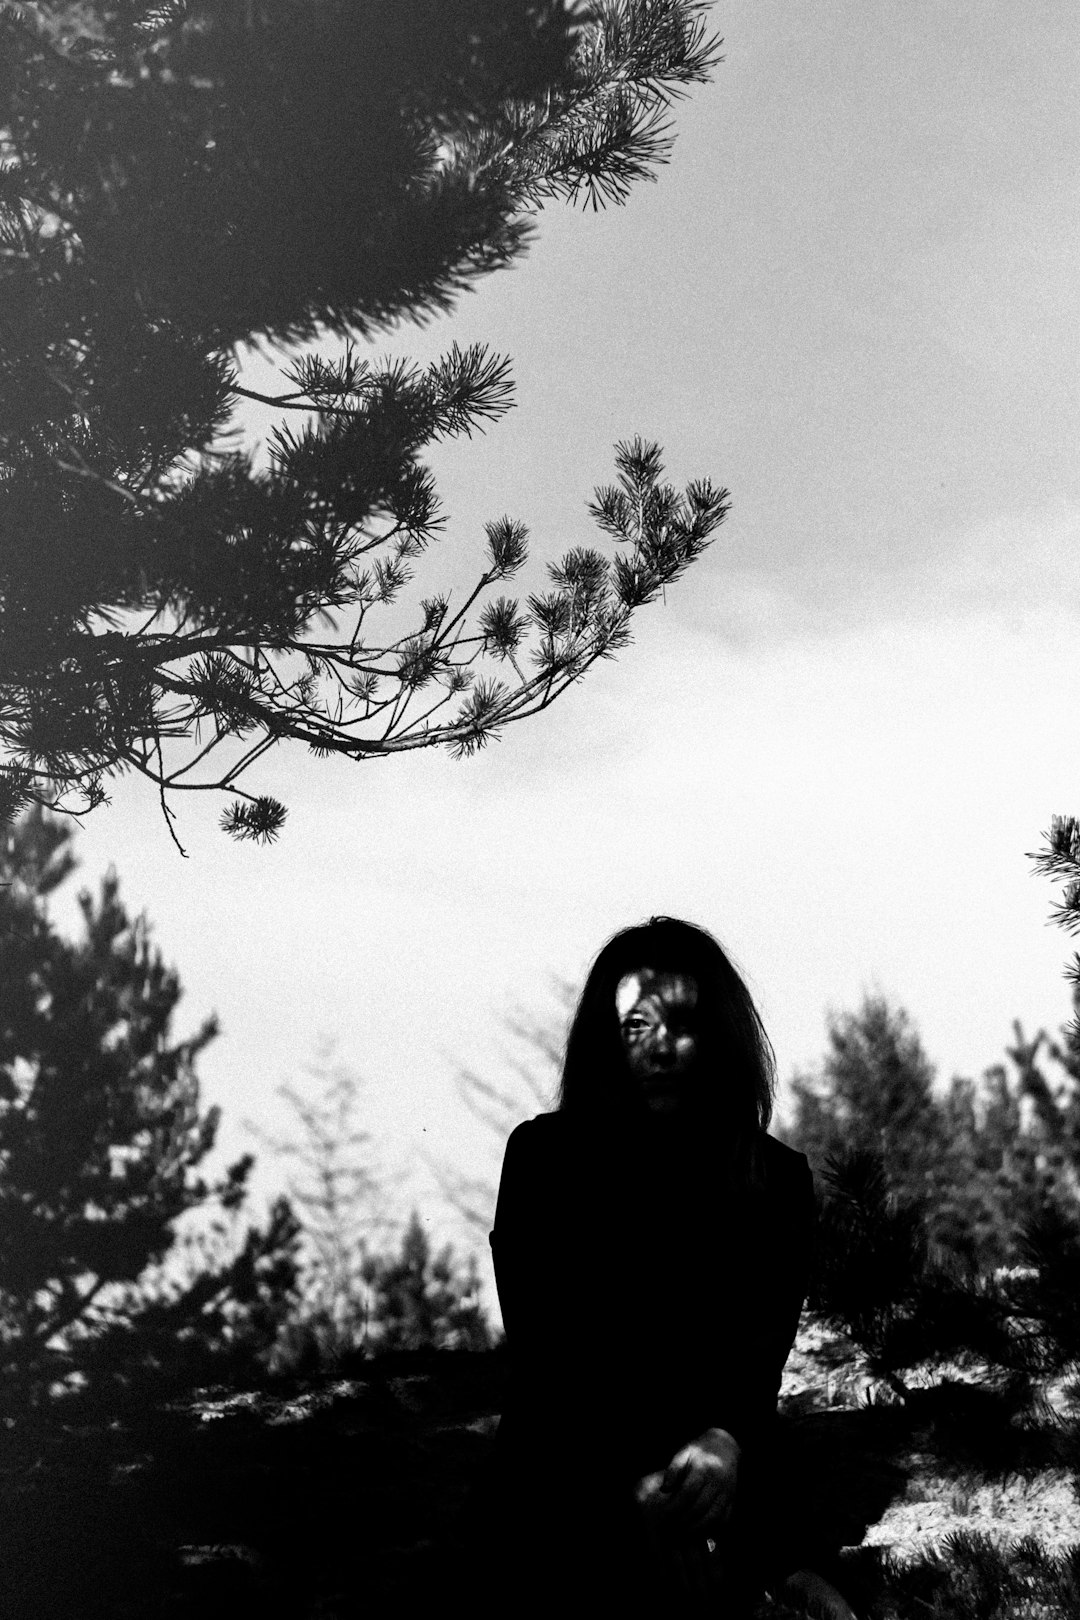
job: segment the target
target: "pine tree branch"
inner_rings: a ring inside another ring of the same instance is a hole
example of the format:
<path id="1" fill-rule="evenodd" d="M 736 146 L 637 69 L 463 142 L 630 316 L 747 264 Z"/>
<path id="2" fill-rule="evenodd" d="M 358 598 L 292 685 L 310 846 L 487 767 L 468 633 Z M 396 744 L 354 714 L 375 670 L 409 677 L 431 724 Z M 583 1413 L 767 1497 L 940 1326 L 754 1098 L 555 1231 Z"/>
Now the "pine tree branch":
<path id="1" fill-rule="evenodd" d="M 227 9 L 112 12 L 90 0 L 65 22 L 36 7 L 1 25 L 22 92 L 10 108 L 0 192 L 0 257 L 10 309 L 0 348 L 12 400 L 0 468 L 0 525 L 21 539 L 0 561 L 4 643 L 0 691 L 0 810 L 33 798 L 83 810 L 103 801 L 109 776 L 131 767 L 154 782 L 171 837 L 178 843 L 168 797 L 177 791 L 234 791 L 237 777 L 279 740 L 360 760 L 436 744 L 469 754 L 504 726 L 539 713 L 593 665 L 629 644 L 629 613 L 662 594 L 698 556 L 727 510 L 658 486 L 658 453 L 636 443 L 616 449 L 632 534 L 601 515 L 615 544 L 631 546 L 602 576 L 579 558 L 529 614 L 484 603 L 487 589 L 524 566 L 527 532 L 507 518 L 487 527 L 489 559 L 454 611 L 433 598 L 402 634 L 372 635 L 377 611 L 406 601 L 421 556 L 446 525 L 423 453 L 442 438 L 481 431 L 514 403 L 506 357 L 455 344 L 435 363 L 369 362 L 351 344 L 403 315 L 427 316 L 525 249 L 532 211 L 549 197 L 619 198 L 665 160 L 670 134 L 663 111 L 719 59 L 694 0 L 605 0 L 586 16 L 512 0 L 459 38 L 460 12 L 402 1 L 372 30 L 362 8 L 330 8 L 309 37 L 287 0 L 262 0 L 238 43 Z M 241 385 L 232 358 L 241 342 L 305 342 L 332 331 L 348 337 L 340 357 L 295 356 L 278 392 Z M 279 412 L 266 471 L 228 444 L 238 399 Z M 270 836 L 281 806 L 250 794 L 226 819 L 239 836 Z M 223 745 L 253 729 L 259 737 L 222 765 Z M 70 141 L 71 96 L 80 106 L 80 140 Z M 431 702 L 415 695 L 433 681 L 443 689 Z"/>

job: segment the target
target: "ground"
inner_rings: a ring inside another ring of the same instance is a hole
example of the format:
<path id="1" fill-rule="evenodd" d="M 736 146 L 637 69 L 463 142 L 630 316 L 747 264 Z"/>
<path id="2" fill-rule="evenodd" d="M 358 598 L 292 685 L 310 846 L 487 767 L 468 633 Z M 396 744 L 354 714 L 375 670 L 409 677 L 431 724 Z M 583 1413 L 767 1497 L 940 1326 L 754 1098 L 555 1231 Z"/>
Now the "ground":
<path id="1" fill-rule="evenodd" d="M 473 1612 L 484 1613 L 483 1527 L 474 1510 L 489 1462 L 505 1367 L 497 1352 L 397 1356 L 349 1370 L 350 1376 L 255 1390 L 207 1389 L 197 1400 L 139 1398 L 117 1413 L 77 1405 L 0 1429 L 0 1614 L 19 1620 L 195 1620 L 258 1615 L 260 1620 L 345 1620 L 375 1606 L 402 1615 L 424 1612 L 466 1582 Z M 1078 1467 L 1064 1426 L 1006 1432 L 991 1467 L 984 1462 L 988 1394 L 973 1384 L 923 1393 L 907 1407 L 870 1401 L 865 1371 L 849 1347 L 802 1332 L 785 1376 L 781 1402 L 790 1460 L 788 1517 L 805 1529 L 813 1559 L 849 1596 L 861 1620 L 881 1583 L 873 1550 L 887 1548 L 909 1563 L 956 1529 L 982 1529 L 999 1544 L 1033 1533 L 1052 1552 L 1080 1542 L 1080 1505 L 1073 1482 Z M 1051 1392 L 1064 1411 L 1064 1391 Z"/>

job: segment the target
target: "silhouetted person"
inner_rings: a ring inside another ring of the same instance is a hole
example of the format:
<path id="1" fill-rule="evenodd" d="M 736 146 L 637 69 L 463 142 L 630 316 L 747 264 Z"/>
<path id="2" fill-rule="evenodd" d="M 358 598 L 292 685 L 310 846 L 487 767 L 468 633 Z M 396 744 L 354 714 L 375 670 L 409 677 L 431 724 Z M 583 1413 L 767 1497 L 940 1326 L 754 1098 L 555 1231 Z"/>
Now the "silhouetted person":
<path id="1" fill-rule="evenodd" d="M 782 1368 L 792 1346 L 808 1282 L 815 1216 L 812 1176 L 805 1158 L 767 1135 L 775 1083 L 772 1052 L 749 992 L 718 943 L 706 932 L 673 918 L 657 918 L 616 935 L 601 951 L 588 977 L 569 1034 L 557 1110 L 517 1127 L 507 1145 L 491 1242 L 510 1359 L 510 1390 L 499 1432 L 498 1522 L 500 1613 L 693 1613 L 734 1614 L 777 1572 L 769 1500 L 776 1403 Z"/>

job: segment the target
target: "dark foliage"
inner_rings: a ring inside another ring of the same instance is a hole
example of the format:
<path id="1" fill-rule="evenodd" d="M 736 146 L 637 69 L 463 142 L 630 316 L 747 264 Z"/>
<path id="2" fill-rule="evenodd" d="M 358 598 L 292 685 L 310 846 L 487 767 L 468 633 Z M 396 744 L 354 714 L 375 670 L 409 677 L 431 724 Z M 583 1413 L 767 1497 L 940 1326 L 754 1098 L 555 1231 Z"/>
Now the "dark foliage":
<path id="1" fill-rule="evenodd" d="M 908 1016 L 881 997 L 868 997 L 857 1011 L 841 1014 L 830 1021 L 828 1049 L 818 1073 L 794 1076 L 794 1115 L 780 1135 L 806 1155 L 819 1176 L 831 1155 L 857 1150 L 881 1154 L 887 1188 L 902 1207 L 918 1211 L 933 1251 L 981 1274 L 1026 1262 L 1021 1235 L 1026 1224 L 1039 1218 L 1048 1201 L 1067 1209 L 1075 1205 L 1080 1178 L 1080 1090 L 1076 1060 L 1066 1032 L 1058 1042 L 1041 1032 L 1029 1039 L 1017 1022 L 1006 1062 L 987 1069 L 977 1082 L 955 1076 L 944 1092 L 934 1087 L 934 1070 Z"/>
<path id="2" fill-rule="evenodd" d="M 551 568 L 551 592 L 476 605 L 490 585 L 510 579 L 525 562 L 527 530 L 507 517 L 492 523 L 471 587 L 421 604 L 411 627 L 377 628 L 446 522 L 422 454 L 429 444 L 497 420 L 513 401 L 507 360 L 479 347 L 451 350 L 428 368 L 364 357 L 352 346 L 406 315 L 420 319 L 450 308 L 460 292 L 521 254 L 545 200 L 618 201 L 667 156 L 671 100 L 707 76 L 717 55 L 694 0 L 461 0 L 178 0 L 155 6 L 76 0 L 26 4 L 0 6 L 0 707 L 0 819 L 32 800 L 92 808 L 115 773 L 136 769 L 157 783 L 169 818 L 168 790 L 212 786 L 239 792 L 223 821 L 234 837 L 268 841 L 282 828 L 283 805 L 235 786 L 242 771 L 283 738 L 358 760 L 440 743 L 468 754 L 509 722 L 540 711 L 593 663 L 627 645 L 631 613 L 677 578 L 705 547 L 727 512 L 726 491 L 695 481 L 681 495 L 664 482 L 657 447 L 635 441 L 617 447 L 618 486 L 598 493 L 594 517 L 622 548 L 613 561 L 579 547 Z M 253 396 L 239 384 L 234 357 L 242 342 L 306 343 L 345 338 L 341 351 L 296 356 L 279 395 Z M 238 400 L 261 397 L 281 412 L 263 467 L 230 436 Z"/>
<path id="3" fill-rule="evenodd" d="M 301 1273 L 298 1297 L 276 1337 L 271 1367 L 278 1377 L 365 1376 L 371 1360 L 402 1352 L 480 1351 L 492 1347 L 494 1336 L 481 1303 L 479 1277 L 474 1255 L 462 1261 L 448 1244 L 435 1253 L 417 1213 L 413 1211 L 397 1249 L 370 1246 L 362 1239 L 349 1244 L 346 1268 L 329 1275 L 318 1266 Z"/>
<path id="4" fill-rule="evenodd" d="M 161 1378 L 165 1368 L 266 1345 L 294 1287 L 296 1224 L 286 1204 L 278 1205 L 266 1230 L 249 1230 L 237 1255 L 229 1237 L 244 1199 L 251 1158 L 240 1159 L 212 1182 L 199 1171 L 215 1140 L 218 1112 L 200 1109 L 196 1062 L 216 1031 L 212 1019 L 186 1040 L 170 1032 L 181 984 L 152 943 L 146 918 L 130 919 L 120 900 L 116 874 L 106 877 L 98 896 L 81 895 L 82 931 L 74 941 L 59 933 L 48 915 L 46 899 L 72 871 L 71 828 L 37 809 L 8 828 L 0 862 L 0 1347 L 10 1411 L 70 1381 L 128 1382 L 142 1370 Z M 186 1247 L 177 1243 L 177 1222 L 199 1210 L 212 1222 Z"/>
<path id="5" fill-rule="evenodd" d="M 145 1407 L 108 1426 L 75 1408 L 75 1422 L 0 1436 L 0 1505 L 7 1527 L 0 1573 L 0 1604 L 23 1620 L 54 1620 L 60 1613 L 101 1620 L 159 1613 L 180 1620 L 242 1614 L 346 1620 L 364 1606 L 405 1614 L 435 1613 L 451 1582 L 486 1567 L 492 1433 L 506 1373 L 501 1353 L 428 1352 L 375 1357 L 353 1380 L 285 1381 L 263 1389 Z M 852 1547 L 904 1488 L 907 1469 L 895 1461 L 914 1446 L 947 1461 L 953 1439 L 946 1415 L 885 1406 L 785 1420 L 779 1455 L 776 1532 L 782 1568 L 796 1560 L 818 1569 L 846 1593 L 862 1620 L 910 1620 L 927 1612 L 944 1620 L 1015 1620 L 1024 1594 L 1043 1595 L 1047 1620 L 1066 1620 L 1074 1611 L 1076 1558 L 1053 1558 L 1029 1544 L 998 1551 L 964 1537 L 904 1568 L 879 1549 Z M 1015 1430 L 1024 1468 L 1065 1461 L 1060 1442 Z M 803 1620 L 807 1612 L 764 1595 L 753 1620 Z M 1013 1607 L 978 1606 L 974 1591 L 1004 1593 Z M 488 1589 L 480 1586 L 476 1600 L 482 1613 Z"/>
<path id="6" fill-rule="evenodd" d="M 1062 1620 L 1076 1609 L 1080 1545 L 1055 1558 L 1034 1540 L 996 1544 L 980 1534 L 947 1535 L 931 1552 L 903 1565 L 879 1549 L 840 1550 L 861 1539 L 865 1528 L 840 1523 L 866 1501 L 874 1460 L 907 1473 L 915 1460 L 959 1479 L 1033 1479 L 1048 1468 L 1069 1470 L 1080 1483 L 1080 1427 L 1074 1410 L 1062 1417 L 1046 1401 L 1047 1382 L 1080 1367 L 1080 1220 L 1050 1200 L 1019 1236 L 1028 1265 L 990 1278 L 949 1260 L 931 1243 L 924 1215 L 890 1195 L 882 1155 L 856 1149 L 831 1158 L 824 1176 L 818 1269 L 807 1304 L 812 1316 L 862 1351 L 870 1374 L 881 1381 L 862 1410 L 844 1415 L 860 1428 L 861 1443 L 852 1458 L 822 1444 L 817 1453 L 826 1478 L 839 1476 L 835 1505 L 826 1511 L 819 1566 L 844 1592 L 863 1620 L 905 1620 L 909 1614 L 928 1613 L 946 1620 L 981 1620 L 1031 1614 Z"/>
<path id="7" fill-rule="evenodd" d="M 434 1611 L 452 1570 L 459 1572 L 481 1552 L 469 1503 L 484 1474 L 490 1442 L 483 1421 L 500 1403 L 500 1357 L 459 1353 L 382 1357 L 353 1382 L 280 1383 L 260 1391 L 221 1391 L 197 1400 L 147 1401 L 109 1424 L 77 1400 L 65 1425 L 49 1422 L 0 1435 L 0 1508 L 7 1526 L 0 1570 L 0 1608 L 22 1620 L 55 1620 L 63 1614 L 98 1620 L 162 1615 L 177 1620 L 256 1615 L 265 1620 L 354 1616 L 362 1606 L 403 1614 Z"/>
<path id="8" fill-rule="evenodd" d="M 1061 895 L 1051 908 L 1051 920 L 1074 937 L 1080 930 L 1080 823 L 1075 816 L 1055 816 L 1044 836 L 1043 848 L 1029 855 L 1037 873 L 1051 878 L 1063 885 Z M 1080 1060 L 1080 1012 L 1073 1019 L 1066 1033 L 1073 1060 Z M 1080 996 L 1080 953 L 1074 953 L 1072 961 L 1066 966 L 1065 975 Z"/>
<path id="9" fill-rule="evenodd" d="M 1018 1023 L 1006 1065 L 987 1070 L 979 1083 L 955 1079 L 943 1095 L 910 1020 L 879 998 L 869 998 L 858 1012 L 832 1019 L 828 1054 L 817 1076 L 796 1078 L 796 1116 L 785 1138 L 808 1153 L 817 1173 L 820 1203 L 818 1266 L 808 1301 L 809 1316 L 861 1351 L 872 1379 L 868 1407 L 849 1416 L 862 1426 L 862 1456 L 840 1462 L 840 1503 L 853 1507 L 864 1498 L 862 1475 L 874 1455 L 907 1470 L 916 1456 L 949 1477 L 1003 1480 L 1063 1467 L 1080 1478 L 1080 1424 L 1047 1402 L 1047 1381 L 1075 1383 L 1080 1360 L 1080 1209 L 1077 1198 L 1077 1065 L 1068 1031 L 1059 1043 L 1041 1033 L 1029 1040 Z M 847 1596 L 862 1620 L 901 1620 L 918 1613 L 954 1620 L 997 1620 L 1028 1613 L 1056 1620 L 1074 1611 L 1077 1598 L 1077 1551 L 1055 1558 L 1033 1541 L 996 1546 L 979 1535 L 948 1536 L 932 1553 L 903 1565 L 876 1548 L 841 1553 L 834 1532 L 819 1565 Z M 767 1611 L 777 1619 L 788 1611 L 779 1603 Z"/>
<path id="10" fill-rule="evenodd" d="M 881 996 L 868 996 L 858 1011 L 830 1017 L 828 1028 L 828 1048 L 819 1074 L 794 1076 L 791 1087 L 796 1113 L 785 1138 L 808 1155 L 815 1170 L 821 1167 L 829 1153 L 838 1148 L 881 1150 L 898 1184 L 917 1186 L 933 1159 L 936 1120 L 932 1089 L 934 1072 L 917 1033 L 903 1009 L 893 1009 Z"/>
<path id="11" fill-rule="evenodd" d="M 902 1375 L 909 1370 L 956 1360 L 975 1363 L 1005 1377 L 1021 1402 L 1035 1392 L 1023 1374 L 1039 1371 L 1031 1339 L 1013 1320 L 1014 1298 L 1007 1280 L 981 1277 L 934 1251 L 920 1210 L 900 1203 L 889 1193 L 885 1165 L 880 1153 L 854 1149 L 829 1158 L 823 1180 L 817 1266 L 807 1303 L 811 1311 L 829 1326 L 845 1333 L 865 1353 L 869 1370 L 905 1399 L 910 1393 Z"/>
<path id="12" fill-rule="evenodd" d="M 1038 1361 L 1046 1374 L 1080 1373 L 1080 1208 L 1063 1209 L 1060 1204 L 1050 1202 L 1022 1228 L 1021 1245 L 1027 1265 L 1011 1282 L 1010 1295 L 1016 1313 L 1030 1335 Z"/>
<path id="13" fill-rule="evenodd" d="M 435 1254 L 417 1212 L 413 1211 L 403 1237 L 399 1253 L 368 1256 L 361 1271 L 370 1293 L 370 1329 L 373 1342 L 381 1352 L 431 1349 L 478 1350 L 490 1348 L 491 1334 L 479 1302 L 479 1280 L 474 1259 L 461 1266 L 448 1244 Z"/>

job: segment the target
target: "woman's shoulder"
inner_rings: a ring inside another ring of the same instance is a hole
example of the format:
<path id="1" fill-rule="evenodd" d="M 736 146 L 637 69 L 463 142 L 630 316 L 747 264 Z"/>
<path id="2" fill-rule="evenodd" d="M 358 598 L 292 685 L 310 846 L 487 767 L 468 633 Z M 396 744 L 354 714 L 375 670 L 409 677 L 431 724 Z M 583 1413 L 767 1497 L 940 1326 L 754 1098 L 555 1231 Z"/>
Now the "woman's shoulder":
<path id="1" fill-rule="evenodd" d="M 517 1125 L 507 1140 L 506 1159 L 519 1167 L 537 1165 L 546 1169 L 561 1161 L 567 1162 L 582 1157 L 591 1162 L 595 1157 L 594 1133 L 589 1130 L 586 1123 L 559 1110 L 537 1115 Z M 761 1139 L 761 1156 L 766 1185 L 774 1196 L 789 1195 L 796 1199 L 812 1192 L 813 1180 L 806 1155 L 766 1133 Z"/>
<path id="2" fill-rule="evenodd" d="M 535 1115 L 523 1121 L 516 1126 L 512 1134 L 516 1135 L 522 1133 L 533 1138 L 548 1137 L 554 1132 L 559 1132 L 565 1128 L 568 1116 L 562 1111 L 554 1110 Z"/>
<path id="3" fill-rule="evenodd" d="M 571 1171 L 584 1172 L 597 1161 L 597 1144 L 586 1123 L 559 1110 L 540 1114 L 517 1125 L 508 1138 L 504 1163 L 524 1175 L 533 1170 L 546 1176 Z"/>
<path id="4" fill-rule="evenodd" d="M 540 1154 L 557 1151 L 571 1140 L 574 1133 L 568 1128 L 567 1116 L 563 1112 L 555 1111 L 537 1115 L 518 1124 L 511 1133 L 507 1141 L 507 1151 L 513 1150 L 517 1156 Z"/>
<path id="5" fill-rule="evenodd" d="M 504 1155 L 496 1222 L 498 1226 L 509 1208 L 551 1206 L 554 1193 L 558 1189 L 555 1207 L 568 1210 L 576 1197 L 580 1200 L 581 1188 L 588 1183 L 588 1165 L 580 1152 L 576 1134 L 562 1114 L 552 1113 L 536 1116 L 517 1125 L 508 1138 Z"/>
<path id="6" fill-rule="evenodd" d="M 766 1164 L 780 1174 L 787 1174 L 793 1176 L 805 1175 L 809 1170 L 809 1164 L 805 1154 L 791 1147 L 777 1138 L 764 1133 L 762 1140 Z"/>
<path id="7" fill-rule="evenodd" d="M 761 1140 L 762 1158 L 766 1180 L 771 1189 L 797 1196 L 813 1192 L 813 1177 L 806 1155 L 775 1138 L 766 1134 Z"/>

